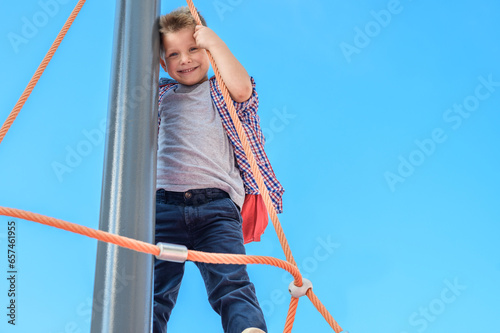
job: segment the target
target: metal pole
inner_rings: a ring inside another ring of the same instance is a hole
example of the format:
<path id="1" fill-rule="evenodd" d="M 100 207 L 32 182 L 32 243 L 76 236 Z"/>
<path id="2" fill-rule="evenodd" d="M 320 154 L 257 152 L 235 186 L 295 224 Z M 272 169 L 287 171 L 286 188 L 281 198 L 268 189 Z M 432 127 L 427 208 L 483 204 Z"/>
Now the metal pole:
<path id="1" fill-rule="evenodd" d="M 159 54 L 158 21 L 160 10 L 160 0 L 117 0 L 109 105 L 99 229 L 151 243 L 154 241 L 154 225 L 156 173 L 158 84 Z M 153 264 L 153 256 L 99 242 L 97 252 L 91 333 L 151 332 Z"/>

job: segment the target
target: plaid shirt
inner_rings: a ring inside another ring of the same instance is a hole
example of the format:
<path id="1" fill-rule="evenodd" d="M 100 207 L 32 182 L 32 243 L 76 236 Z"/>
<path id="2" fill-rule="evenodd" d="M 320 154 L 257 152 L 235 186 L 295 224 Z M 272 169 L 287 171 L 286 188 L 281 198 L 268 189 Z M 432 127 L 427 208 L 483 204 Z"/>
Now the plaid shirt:
<path id="1" fill-rule="evenodd" d="M 247 101 L 240 103 L 234 102 L 235 109 L 244 128 L 253 153 L 257 161 L 257 164 L 261 172 L 275 208 L 278 214 L 282 212 L 282 197 L 284 190 L 282 186 L 278 181 L 264 150 L 265 139 L 261 130 L 257 113 L 258 105 L 258 98 L 253 78 L 251 78 L 253 90 L 252 96 Z M 260 194 L 254 177 L 251 171 L 250 165 L 246 156 L 234 125 L 232 121 L 227 107 L 225 103 L 220 88 L 214 76 L 210 80 L 210 86 L 211 96 L 222 121 L 223 126 L 233 146 L 236 159 L 244 184 L 246 194 Z M 161 78 L 159 85 L 159 105 L 165 93 L 177 85 L 176 81 L 169 79 Z M 159 115 L 158 122 L 162 121 Z"/>

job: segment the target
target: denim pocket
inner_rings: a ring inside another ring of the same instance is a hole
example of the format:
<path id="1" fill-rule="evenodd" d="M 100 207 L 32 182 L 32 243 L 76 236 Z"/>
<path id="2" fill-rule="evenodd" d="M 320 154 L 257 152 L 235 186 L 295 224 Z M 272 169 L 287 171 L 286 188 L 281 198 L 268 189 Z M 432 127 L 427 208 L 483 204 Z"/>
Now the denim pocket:
<path id="1" fill-rule="evenodd" d="M 223 207 L 228 209 L 230 213 L 234 216 L 234 219 L 239 221 L 241 225 L 242 221 L 241 214 L 240 215 L 240 210 L 236 204 L 235 205 L 234 201 L 229 198 L 225 198 L 220 200 L 221 204 Z"/>

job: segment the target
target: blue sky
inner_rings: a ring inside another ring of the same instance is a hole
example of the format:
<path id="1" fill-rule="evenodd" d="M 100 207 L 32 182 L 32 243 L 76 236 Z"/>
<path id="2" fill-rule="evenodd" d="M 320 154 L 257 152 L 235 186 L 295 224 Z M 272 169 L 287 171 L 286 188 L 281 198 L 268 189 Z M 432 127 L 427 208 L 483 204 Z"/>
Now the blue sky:
<path id="1" fill-rule="evenodd" d="M 284 212 L 280 217 L 295 257 L 304 275 L 313 282 L 314 291 L 345 330 L 362 333 L 417 333 L 481 331 L 492 332 L 499 326 L 500 267 L 499 246 L 500 155 L 497 149 L 500 99 L 500 24 L 497 18 L 500 6 L 497 1 L 362 0 L 358 1 L 295 0 L 283 1 L 213 0 L 196 2 L 211 28 L 219 33 L 256 81 L 260 100 L 261 125 L 267 138 L 266 148 L 275 171 L 285 188 Z M 88 1 L 0 147 L 0 205 L 32 211 L 96 228 L 98 224 L 104 144 L 101 123 L 106 119 L 114 19 L 114 2 Z M 96 248 L 95 240 L 26 221 L 0 216 L 0 252 L 7 253 L 7 221 L 17 222 L 17 326 L 7 325 L 7 257 L 0 258 L 0 302 L 3 309 L 0 332 L 89 332 Z M 0 123 L 7 117 L 77 0 L 27 0 L 20 2 L 2 1 L 0 43 L 0 70 L 1 74 Z M 201 277 L 193 264 L 189 265 L 170 325 L 171 332 L 221 331 L 219 320 L 208 304 Z M 282 332 L 289 303 L 287 287 L 292 278 L 278 269 L 265 266 L 248 267 L 271 332 Z M 293 332 L 332 332 L 307 299 L 301 299 Z M 261 242 L 248 245 L 248 253 L 284 258 L 274 231 L 270 225 Z M 181 1 L 162 1 L 162 14 L 185 3 Z M 71 172 L 55 172 L 56 163 L 67 165 Z M 14 35 L 24 39 L 14 43 Z"/>

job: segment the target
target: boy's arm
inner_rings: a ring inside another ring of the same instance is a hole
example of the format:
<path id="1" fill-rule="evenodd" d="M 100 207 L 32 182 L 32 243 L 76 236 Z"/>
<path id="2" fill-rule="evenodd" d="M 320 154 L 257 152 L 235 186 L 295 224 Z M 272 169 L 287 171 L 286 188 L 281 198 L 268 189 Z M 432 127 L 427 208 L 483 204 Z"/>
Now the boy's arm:
<path id="1" fill-rule="evenodd" d="M 195 29 L 194 37 L 199 47 L 206 49 L 210 52 L 215 62 L 223 80 L 227 87 L 232 99 L 236 102 L 244 102 L 250 98 L 253 90 L 250 78 L 246 70 L 231 52 L 222 39 L 210 29 L 204 26 L 197 25 Z"/>

